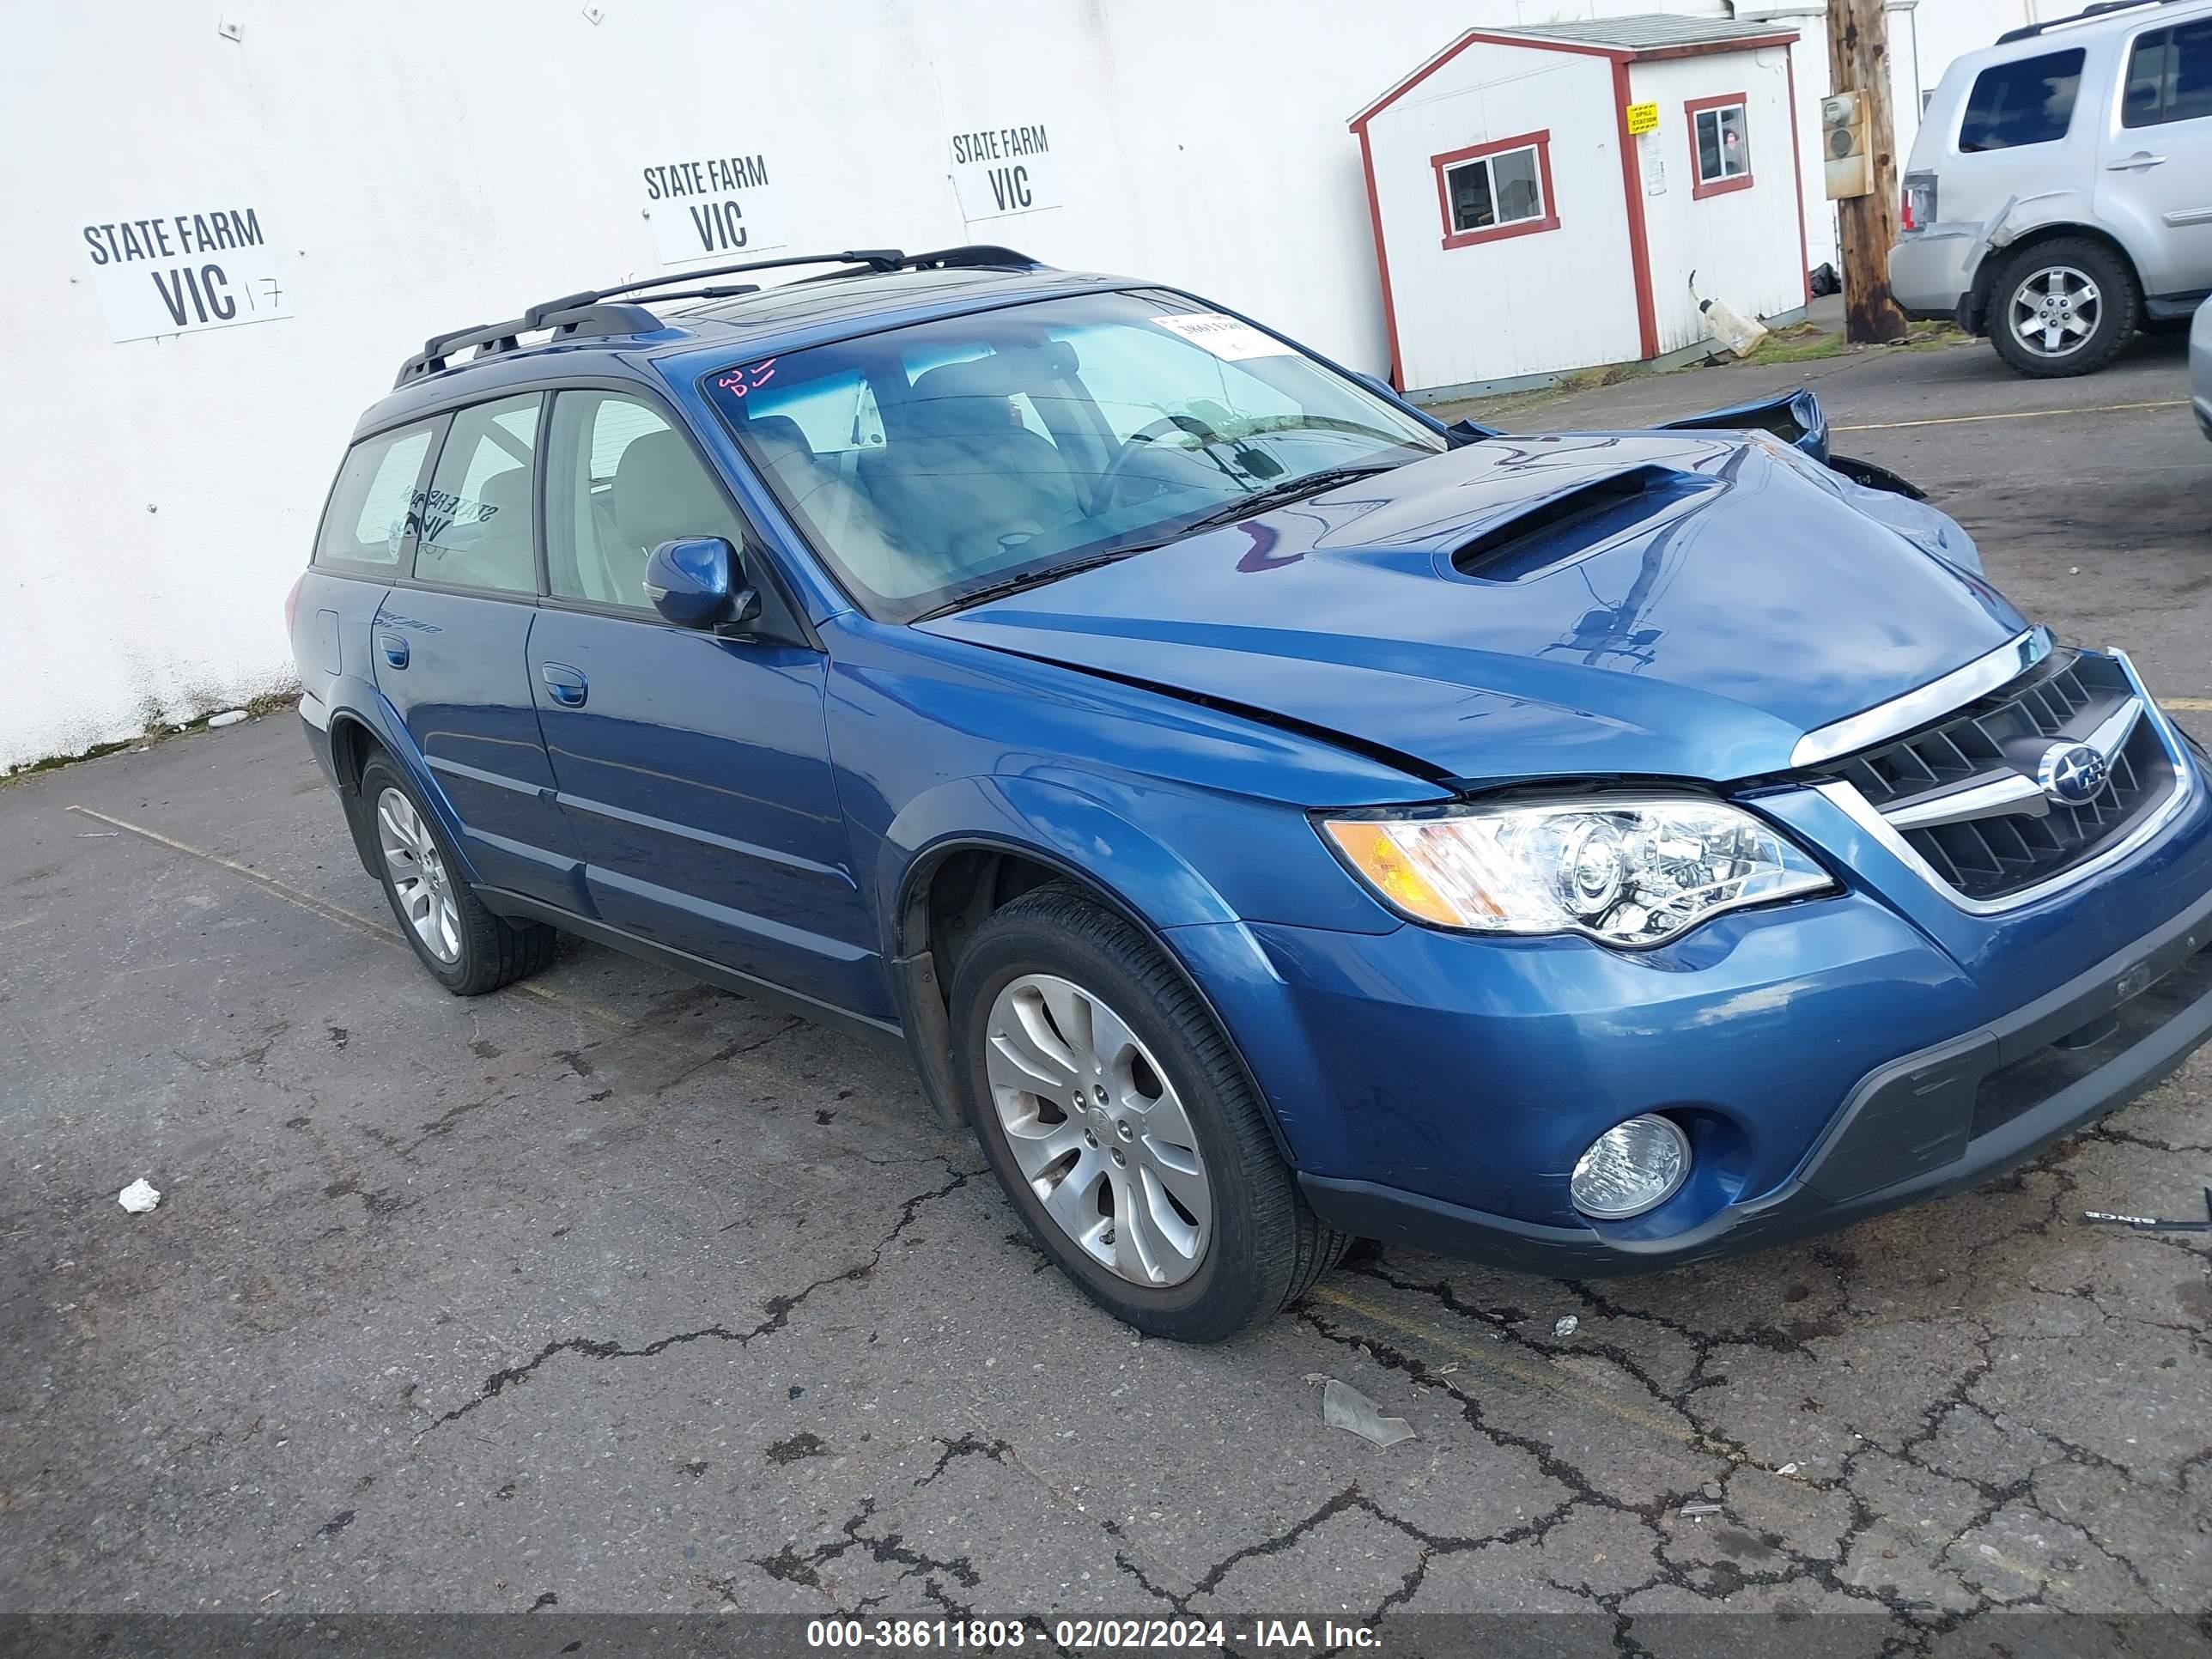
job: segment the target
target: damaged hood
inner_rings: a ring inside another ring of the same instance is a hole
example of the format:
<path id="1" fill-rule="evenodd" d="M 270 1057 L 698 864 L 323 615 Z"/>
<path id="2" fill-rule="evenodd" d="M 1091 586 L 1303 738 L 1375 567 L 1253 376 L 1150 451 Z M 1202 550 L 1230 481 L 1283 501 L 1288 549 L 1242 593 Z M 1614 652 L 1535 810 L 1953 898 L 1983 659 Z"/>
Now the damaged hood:
<path id="1" fill-rule="evenodd" d="M 1451 780 L 1630 774 L 1725 781 L 1784 769 L 1799 736 L 1922 685 L 2002 645 L 2027 624 L 1978 574 L 1978 557 L 1958 526 L 1932 508 L 1863 490 L 1776 442 L 1735 435 L 1642 433 L 1504 438 L 1474 443 L 1164 547 L 918 625 L 938 635 L 1109 675 L 1392 751 L 1414 771 Z"/>

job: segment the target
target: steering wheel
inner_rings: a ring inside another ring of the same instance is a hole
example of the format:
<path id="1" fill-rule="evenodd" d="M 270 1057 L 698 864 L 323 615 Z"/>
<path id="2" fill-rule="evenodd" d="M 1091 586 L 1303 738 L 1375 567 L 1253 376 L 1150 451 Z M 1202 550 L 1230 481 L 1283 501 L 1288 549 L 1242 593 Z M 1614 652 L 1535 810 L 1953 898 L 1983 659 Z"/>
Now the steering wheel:
<path id="1" fill-rule="evenodd" d="M 1199 437 L 1201 447 L 1223 441 L 1221 434 L 1198 417 L 1182 414 L 1172 414 L 1158 418 L 1132 433 L 1101 471 L 1096 493 L 1094 511 L 1113 501 L 1120 489 L 1130 463 L 1145 453 L 1143 447 L 1178 429 Z"/>

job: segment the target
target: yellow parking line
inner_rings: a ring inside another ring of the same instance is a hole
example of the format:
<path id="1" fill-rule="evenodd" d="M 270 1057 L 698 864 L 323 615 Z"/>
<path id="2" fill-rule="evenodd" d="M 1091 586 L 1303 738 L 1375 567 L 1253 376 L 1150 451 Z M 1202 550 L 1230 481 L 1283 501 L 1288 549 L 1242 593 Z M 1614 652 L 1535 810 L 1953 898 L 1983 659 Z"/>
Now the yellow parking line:
<path id="1" fill-rule="evenodd" d="M 1830 429 L 1835 433 L 1925 427 L 1936 425 L 2150 410 L 2161 410 L 2187 407 L 2186 400 L 2178 399 L 2130 403 L 2082 408 L 1996 412 L 1893 422 L 1832 425 Z"/>
<path id="2" fill-rule="evenodd" d="M 221 855 L 187 844 L 144 826 L 73 803 L 67 810 L 139 837 L 161 847 L 222 869 L 252 883 L 277 898 L 395 948 L 407 948 L 394 927 L 376 919 L 325 902 L 270 875 Z M 524 982 L 514 988 L 562 1010 L 618 1032 L 630 1030 L 634 1022 L 611 1010 L 534 983 Z"/>
<path id="3" fill-rule="evenodd" d="M 1729 1458 L 1692 1430 L 1614 1397 L 1547 1364 L 1532 1362 L 1494 1340 L 1472 1342 L 1449 1331 L 1400 1316 L 1326 1281 L 1310 1290 L 1307 1299 L 1337 1306 L 1382 1327 L 1419 1340 L 1488 1370 L 1503 1373 L 1534 1387 L 1565 1395 L 1627 1424 L 1659 1435 L 1705 1455 Z M 1449 1378 L 1431 1378 L 1436 1386 L 1453 1386 Z M 1632 1387 L 1642 1386 L 1624 1374 L 1625 1381 Z"/>
<path id="4" fill-rule="evenodd" d="M 379 923 L 375 919 L 322 901 L 264 873 L 227 858 L 184 843 L 149 828 L 77 805 L 71 805 L 67 810 L 133 835 L 168 849 L 226 870 L 258 885 L 279 898 L 394 947 L 404 948 L 394 928 Z"/>
<path id="5" fill-rule="evenodd" d="M 2212 698 L 2188 697 L 2162 697 L 2157 700 L 2161 707 L 2167 709 L 2188 712 L 2212 712 Z"/>

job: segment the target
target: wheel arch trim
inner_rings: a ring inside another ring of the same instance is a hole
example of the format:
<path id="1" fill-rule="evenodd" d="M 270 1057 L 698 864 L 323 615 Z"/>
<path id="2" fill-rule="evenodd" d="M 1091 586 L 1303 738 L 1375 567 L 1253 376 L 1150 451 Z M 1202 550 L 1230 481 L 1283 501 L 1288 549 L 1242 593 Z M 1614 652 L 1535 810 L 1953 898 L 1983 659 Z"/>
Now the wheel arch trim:
<path id="1" fill-rule="evenodd" d="M 1130 897 L 1058 848 L 1003 829 L 949 831 L 915 850 L 900 872 L 886 933 L 895 995 L 910 1050 L 933 1106 L 949 1124 L 965 1122 L 950 1067 L 952 1036 L 948 1006 L 950 983 L 927 938 L 928 882 L 950 858 L 964 852 L 984 852 L 1018 858 L 1054 872 L 1132 926 L 1154 946 L 1223 1034 L 1237 1071 L 1259 1105 L 1278 1151 L 1291 1169 L 1298 1166 L 1274 1103 L 1218 1005 L 1176 942 L 1178 927 L 1194 923 L 1229 924 L 1241 932 L 1243 925 L 1213 896 L 1221 913 L 1177 923 L 1158 923 Z"/>

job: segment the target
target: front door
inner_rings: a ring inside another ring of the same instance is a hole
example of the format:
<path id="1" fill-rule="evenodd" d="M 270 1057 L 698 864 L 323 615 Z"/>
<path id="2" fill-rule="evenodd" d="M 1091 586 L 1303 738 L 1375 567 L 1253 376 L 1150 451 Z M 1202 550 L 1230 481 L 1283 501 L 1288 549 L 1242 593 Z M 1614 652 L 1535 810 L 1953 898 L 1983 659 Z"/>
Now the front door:
<path id="1" fill-rule="evenodd" d="M 371 660 L 378 687 L 394 707 L 463 826 L 464 854 L 484 883 L 574 908 L 578 856 L 571 831 L 552 799 L 554 781 L 531 695 L 527 653 L 538 594 L 530 501 L 542 395 L 534 393 L 464 410 L 453 416 L 421 507 L 411 584 L 392 587 L 379 608 L 371 629 Z"/>
<path id="2" fill-rule="evenodd" d="M 2152 296 L 2177 297 L 2212 290 L 2212 18 L 2140 29 L 2129 46 L 2119 118 L 2105 143 L 2097 191 L 2100 218 L 2141 227 L 2145 291 Z"/>
<path id="3" fill-rule="evenodd" d="M 871 909 L 855 878 L 826 744 L 824 658 L 811 646 L 769 639 L 735 640 L 662 623 L 644 598 L 645 562 L 654 545 L 685 536 L 721 536 L 743 550 L 746 533 L 736 511 L 681 430 L 651 401 L 613 392 L 573 390 L 557 396 L 550 427 L 545 514 L 550 596 L 529 638 L 529 675 L 562 805 L 585 860 L 584 882 L 598 914 L 614 927 L 835 1007 L 883 1019 L 891 1017 Z"/>

